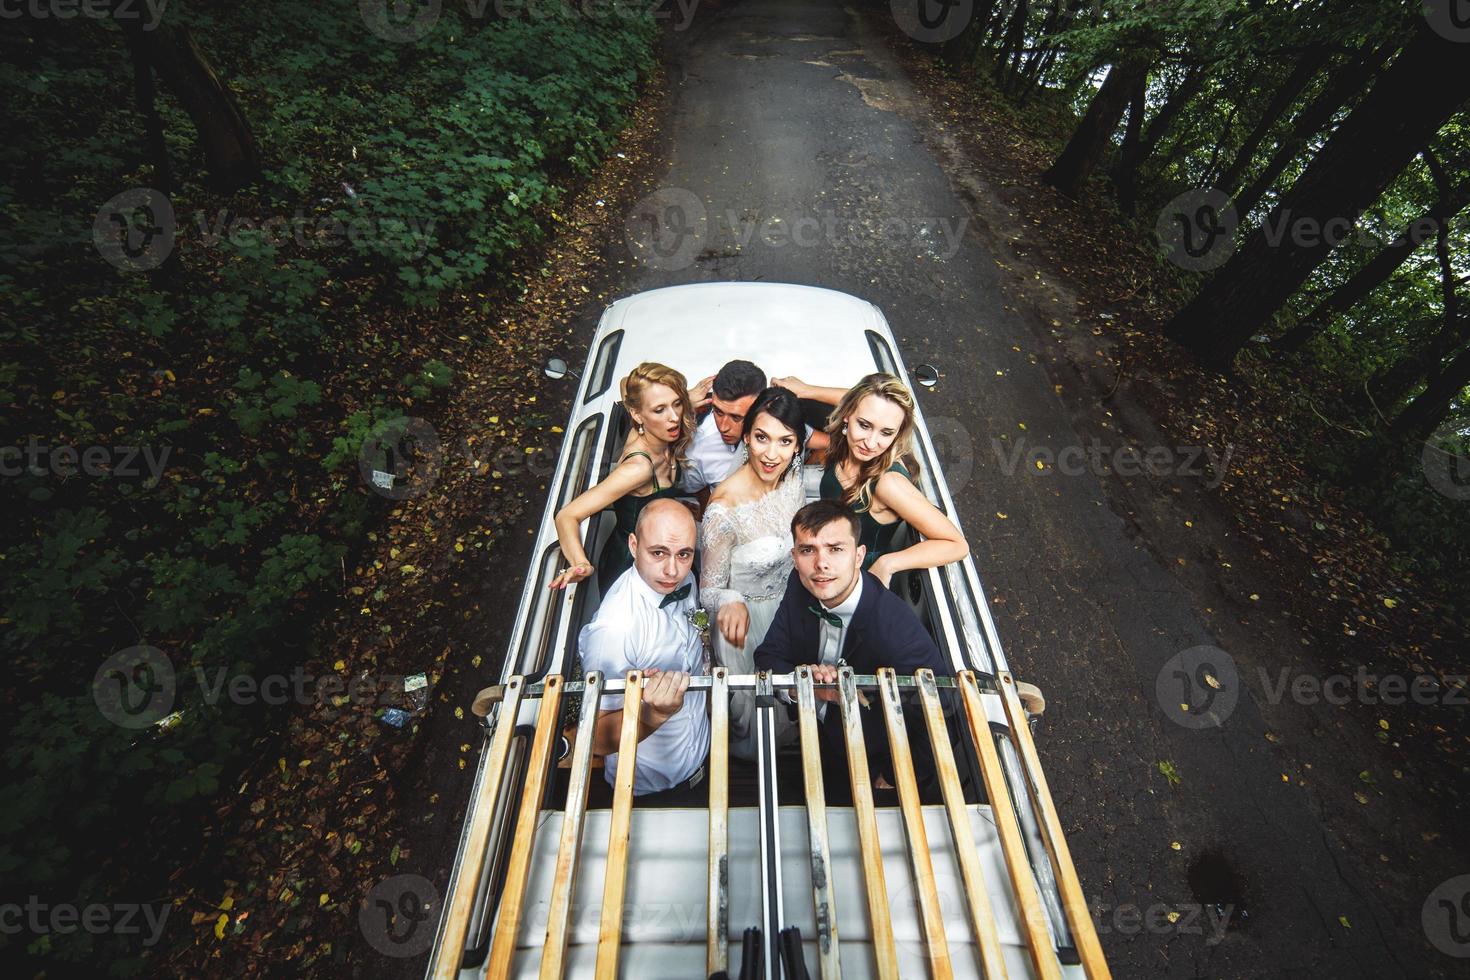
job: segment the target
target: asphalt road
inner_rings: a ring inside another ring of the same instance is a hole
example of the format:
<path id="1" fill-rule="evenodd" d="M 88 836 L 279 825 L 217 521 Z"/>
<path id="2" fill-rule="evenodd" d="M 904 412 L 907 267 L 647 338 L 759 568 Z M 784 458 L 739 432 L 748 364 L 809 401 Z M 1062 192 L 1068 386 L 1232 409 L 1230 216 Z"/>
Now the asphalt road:
<path id="1" fill-rule="evenodd" d="M 1118 977 L 1414 977 L 1448 972 L 1454 961 L 1428 950 L 1416 905 L 1383 898 L 1364 864 L 1377 858 L 1332 835 L 1314 797 L 1283 777 L 1255 691 L 1226 682 L 1219 698 L 1237 695 L 1226 724 L 1202 730 L 1185 727 L 1157 691 L 1159 677 L 1178 687 L 1173 659 L 1197 646 L 1234 646 L 1237 670 L 1270 661 L 1273 650 L 1245 650 L 1209 630 L 1198 593 L 1177 575 L 1167 549 L 1140 528 L 1172 506 L 1208 508 L 1209 471 L 1131 481 L 1084 467 L 1075 475 L 1035 470 L 1029 450 L 1147 439 L 1148 420 L 1120 392 L 1121 421 L 1102 428 L 1056 387 L 1064 376 L 1049 320 L 1070 316 L 1063 288 L 1052 309 L 1037 309 L 1035 294 L 1019 302 L 1011 273 L 997 267 L 997 229 L 972 213 L 976 188 L 955 172 L 915 90 L 880 34 L 840 3 L 809 0 L 746 0 L 699 13 L 674 42 L 667 129 L 670 164 L 648 206 L 667 216 L 658 234 L 636 213 L 629 221 L 630 269 L 619 293 L 711 280 L 781 281 L 830 287 L 868 298 L 885 310 L 908 365 L 934 362 L 944 379 L 920 400 L 945 449 L 951 487 L 1014 672 L 1044 688 L 1050 704 L 1039 739 L 1044 762 L 1109 959 Z M 1194 518 L 1226 535 L 1229 523 L 1205 513 Z M 1177 786 L 1162 773 L 1161 761 L 1180 777 Z M 1020 444 L 1019 466 L 1004 462 Z"/>

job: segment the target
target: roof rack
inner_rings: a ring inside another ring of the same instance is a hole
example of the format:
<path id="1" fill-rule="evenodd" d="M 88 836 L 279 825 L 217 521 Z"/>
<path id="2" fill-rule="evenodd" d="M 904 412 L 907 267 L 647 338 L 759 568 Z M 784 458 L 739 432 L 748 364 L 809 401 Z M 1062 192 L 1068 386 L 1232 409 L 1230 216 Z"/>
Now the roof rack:
<path id="1" fill-rule="evenodd" d="M 890 669 L 861 676 L 842 666 L 835 684 L 818 684 L 805 666 L 790 674 L 732 674 L 717 666 L 710 675 L 692 678 L 689 689 L 707 691 L 711 721 L 706 974 L 726 978 L 729 970 L 729 699 L 732 691 L 754 691 L 759 745 L 762 920 L 758 939 L 745 930 L 746 952 L 759 942 L 756 972 L 749 954 L 741 975 L 777 980 L 800 944 L 782 910 L 780 827 L 775 786 L 775 711 L 784 709 L 774 692 L 795 690 L 805 793 L 819 978 L 841 976 L 822 765 L 818 748 L 818 691 L 836 691 L 843 725 L 876 976 L 898 979 L 899 971 L 860 711 L 874 691 L 888 735 L 906 844 L 931 977 L 954 976 L 911 751 L 903 702 L 917 703 L 931 744 L 980 967 L 986 978 L 1007 977 L 1003 953 L 959 775 L 941 691 L 974 748 L 1034 976 L 1061 979 L 1064 959 L 1054 939 L 995 739 L 1009 735 L 1061 903 L 1074 954 L 1088 980 L 1110 976 L 1011 673 L 989 678 L 968 670 L 950 678 L 925 670 L 899 677 Z M 572 683 L 555 674 L 532 684 L 518 674 L 489 696 L 500 700 L 483 779 L 478 782 L 463 846 L 464 862 L 455 874 L 429 976 L 442 980 L 458 976 L 487 853 L 492 820 L 505 789 L 506 765 L 521 703 L 540 698 L 527 767 L 518 810 L 485 972 L 490 977 L 510 976 L 522 919 L 535 832 L 558 738 L 561 698 L 574 692 L 582 695 L 540 964 L 541 979 L 560 978 L 566 972 L 571 913 L 590 782 L 594 725 L 602 695 L 623 693 L 619 759 L 610 817 L 595 966 L 597 980 L 618 976 L 643 677 L 639 670 L 614 679 L 595 671 Z M 986 712 L 985 698 L 997 698 L 1007 724 L 992 726 Z M 786 976 L 805 976 L 805 964 L 788 963 Z"/>

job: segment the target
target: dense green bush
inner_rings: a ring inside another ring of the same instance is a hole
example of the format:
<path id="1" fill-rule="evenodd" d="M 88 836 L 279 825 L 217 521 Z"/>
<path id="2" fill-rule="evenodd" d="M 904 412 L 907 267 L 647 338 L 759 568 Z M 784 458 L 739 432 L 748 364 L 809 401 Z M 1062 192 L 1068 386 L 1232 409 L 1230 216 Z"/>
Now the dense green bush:
<path id="1" fill-rule="evenodd" d="M 174 1 L 164 15 L 168 27 L 187 27 L 234 93 L 259 145 L 264 171 L 253 185 L 225 198 L 204 190 L 204 160 L 189 118 L 163 87 L 158 102 L 173 176 L 174 253 L 155 271 L 121 272 L 101 260 L 91 232 L 99 207 L 122 190 L 164 186 L 147 150 L 127 50 L 115 25 L 86 18 L 8 21 L 0 51 L 10 124 L 0 150 L 0 401 L 11 406 L 4 446 L 139 446 L 169 452 L 158 473 L 61 478 L 44 468 L 0 479 L 8 519 L 0 571 L 7 677 L 3 705 L 9 724 L 5 802 L 0 807 L 0 876 L 17 891 L 96 901 L 131 898 L 112 889 L 157 886 L 186 841 L 168 835 L 222 787 L 269 717 L 202 694 L 193 674 L 284 672 L 310 655 L 309 628 L 356 537 L 384 502 L 362 487 L 356 457 L 373 428 L 450 394 L 455 374 L 412 330 L 446 295 L 494 284 L 518 252 L 542 238 L 565 182 L 589 171 L 608 148 L 651 62 L 654 22 L 644 15 L 592 21 L 544 4 L 538 16 L 482 22 L 447 4 L 436 27 L 416 43 L 388 43 L 369 31 L 354 0 L 266 6 Z M 112 653 L 146 643 L 165 652 L 179 683 L 174 716 L 139 733 L 107 722 L 93 698 L 92 676 Z M 77 932 L 34 942 L 32 952 L 127 967 L 127 949 Z"/>

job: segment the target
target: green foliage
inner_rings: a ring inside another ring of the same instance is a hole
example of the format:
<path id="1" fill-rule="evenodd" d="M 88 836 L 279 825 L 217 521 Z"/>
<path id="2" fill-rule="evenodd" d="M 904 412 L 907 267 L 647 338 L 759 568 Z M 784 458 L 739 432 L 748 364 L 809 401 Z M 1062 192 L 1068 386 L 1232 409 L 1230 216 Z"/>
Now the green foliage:
<path id="1" fill-rule="evenodd" d="M 432 359 L 417 371 L 404 375 L 400 383 L 406 387 L 411 397 L 417 400 L 428 398 L 433 390 L 446 388 L 451 384 L 453 373 L 451 368 L 438 359 Z"/>
<path id="2" fill-rule="evenodd" d="M 1278 213 L 1278 205 L 1376 84 L 1375 74 L 1426 27 L 1419 5 L 1356 0 L 1285 0 L 1266 4 L 1236 0 L 1180 0 L 1164 4 L 1124 0 L 1077 5 L 1034 4 L 1024 10 L 1024 52 L 1008 51 L 1002 30 L 976 42 L 975 68 L 1033 129 L 1048 129 L 1058 151 L 1067 142 L 1111 67 L 1137 57 L 1148 64 L 1136 159 L 1123 153 L 1134 110 L 1130 105 L 1113 133 L 1103 134 L 1085 205 L 1095 212 L 1130 211 L 1140 244 L 1152 250 L 1165 208 L 1187 190 L 1217 189 L 1230 201 L 1238 221 L 1237 246 L 1259 227 L 1269 235 L 1317 235 L 1320 225 L 1292 226 L 1302 216 Z M 1271 347 L 1250 345 L 1269 359 L 1256 365 L 1263 386 L 1287 390 L 1302 438 L 1287 449 L 1307 462 L 1324 482 L 1339 486 L 1391 541 L 1401 557 L 1469 612 L 1470 578 L 1459 572 L 1470 531 L 1466 508 L 1427 482 L 1421 442 L 1387 439 L 1395 417 L 1469 339 L 1464 255 L 1470 252 L 1470 210 L 1458 206 L 1458 217 L 1448 223 L 1441 257 L 1435 233 L 1419 232 L 1417 246 L 1403 263 L 1324 327 L 1298 357 Z M 1336 219 L 1349 228 L 1293 296 L 1254 327 L 1268 337 L 1306 318 L 1441 199 L 1464 200 L 1470 183 L 1470 134 L 1464 112 L 1446 122 L 1361 216 L 1362 202 L 1346 202 Z M 1169 267 L 1159 246 L 1161 273 L 1154 304 L 1167 307 L 1166 288 L 1187 296 L 1220 271 Z M 1470 430 L 1470 388 L 1450 402 L 1442 428 L 1452 432 L 1447 450 L 1464 452 L 1464 433 Z M 1419 354 L 1446 346 L 1448 355 L 1420 364 Z M 1318 426 L 1320 402 L 1334 422 Z M 1405 364 L 1420 376 L 1398 377 Z"/>
<path id="3" fill-rule="evenodd" d="M 6 615 L 14 632 L 7 631 L 7 644 L 24 648 L 56 632 L 73 635 L 82 629 L 86 609 L 95 604 L 127 567 L 116 549 L 98 544 L 98 539 L 110 528 L 111 520 L 97 507 L 87 507 L 78 512 L 60 509 L 40 532 L 37 540 L 6 553 L 7 580 Z"/>
<path id="4" fill-rule="evenodd" d="M 164 84 L 157 101 L 175 185 L 168 196 L 177 225 L 168 262 L 151 272 L 121 272 L 101 260 L 91 231 L 100 206 L 122 190 L 163 186 L 146 147 L 122 34 L 105 20 L 20 18 L 0 33 L 0 74 L 11 124 L 0 146 L 0 254 L 0 404 L 11 406 L 9 444 L 140 446 L 171 451 L 160 475 L 63 479 L 30 473 L 0 482 L 12 523 L 0 560 L 0 643 L 8 653 L 6 799 L 0 806 L 0 875 L 19 891 L 106 891 L 121 859 L 143 877 L 176 847 L 167 833 L 224 789 L 268 719 L 259 711 L 203 694 L 194 676 L 287 670 L 311 653 L 303 636 L 335 588 L 345 554 L 382 507 L 357 477 L 357 454 L 374 427 L 454 388 L 454 372 L 424 340 L 411 308 L 431 308 L 451 294 L 494 286 L 520 251 L 542 239 L 567 181 L 590 171 L 611 144 L 650 64 L 655 25 L 647 13 L 598 21 L 549 5 L 537 16 L 473 22 L 462 5 L 445 4 L 438 26 L 418 43 L 389 44 L 367 30 L 354 0 L 271 8 L 176 0 L 165 23 L 188 28 L 237 99 L 264 157 L 261 180 L 229 198 L 206 192 L 196 130 Z M 90 692 L 91 676 L 112 653 L 143 643 L 167 652 L 179 684 L 171 727 L 129 732 L 105 720 Z M 121 973 L 138 968 L 125 944 L 81 934 L 49 936 L 34 952 Z M 122 856 L 107 831 L 131 830 Z"/>
<path id="5" fill-rule="evenodd" d="M 266 384 L 261 374 L 242 366 L 235 390 L 240 393 L 230 414 L 246 435 L 257 436 L 268 419 L 296 418 L 299 405 L 317 405 L 321 400 L 320 387 L 317 383 L 296 378 L 286 371 L 279 371 Z"/>

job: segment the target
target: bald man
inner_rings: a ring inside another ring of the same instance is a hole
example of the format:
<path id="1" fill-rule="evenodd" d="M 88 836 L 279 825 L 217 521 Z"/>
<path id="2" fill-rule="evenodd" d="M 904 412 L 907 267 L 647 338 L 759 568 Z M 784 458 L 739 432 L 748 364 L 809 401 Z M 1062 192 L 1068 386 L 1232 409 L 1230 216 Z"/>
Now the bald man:
<path id="1" fill-rule="evenodd" d="M 671 499 L 658 499 L 645 506 L 627 543 L 635 564 L 612 583 L 594 617 L 578 635 L 583 672 L 601 670 L 608 679 L 622 678 L 629 669 L 642 670 L 647 678 L 642 700 L 634 790 L 636 796 L 672 800 L 688 794 L 702 782 L 711 739 L 704 692 L 688 692 L 690 675 L 708 672 L 704 643 L 689 617 L 697 607 L 697 590 L 691 568 L 695 553 L 696 525 L 687 507 Z M 619 694 L 603 696 L 594 739 L 594 752 L 605 756 L 604 771 L 608 784 L 615 784 L 624 697 Z"/>

